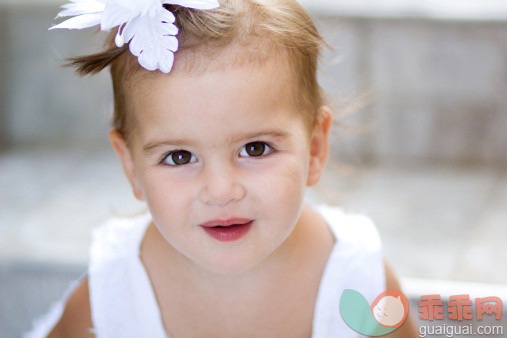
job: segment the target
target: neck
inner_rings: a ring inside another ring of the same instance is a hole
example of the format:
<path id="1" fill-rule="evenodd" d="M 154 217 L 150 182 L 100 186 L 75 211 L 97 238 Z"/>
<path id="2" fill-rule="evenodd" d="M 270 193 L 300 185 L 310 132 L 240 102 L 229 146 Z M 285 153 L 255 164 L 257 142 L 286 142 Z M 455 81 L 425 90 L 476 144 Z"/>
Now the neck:
<path id="1" fill-rule="evenodd" d="M 303 221 L 301 217 L 294 229 L 285 241 L 274 251 L 255 266 L 240 273 L 234 274 L 219 273 L 205 268 L 182 254 L 166 241 L 152 222 L 149 227 L 141 247 L 141 253 L 146 267 L 146 260 L 151 260 L 158 267 L 162 266 L 165 277 L 176 287 L 180 286 L 184 290 L 192 290 L 195 294 L 208 299 L 218 299 L 223 303 L 227 303 L 227 299 L 236 303 L 240 298 L 247 302 L 249 297 L 256 298 L 263 294 L 267 295 L 272 294 L 273 290 L 287 283 L 283 280 L 289 276 L 289 271 L 296 269 L 299 261 L 297 254 L 301 251 L 294 249 L 302 244 Z M 170 261 L 170 266 L 166 263 Z"/>

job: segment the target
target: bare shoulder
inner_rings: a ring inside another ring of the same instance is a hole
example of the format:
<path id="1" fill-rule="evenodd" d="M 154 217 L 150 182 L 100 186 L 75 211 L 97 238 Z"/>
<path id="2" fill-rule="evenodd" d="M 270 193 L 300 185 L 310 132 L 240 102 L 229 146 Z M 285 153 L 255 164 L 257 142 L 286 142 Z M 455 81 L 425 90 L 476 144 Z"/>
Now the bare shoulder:
<path id="1" fill-rule="evenodd" d="M 396 330 L 389 334 L 383 337 L 390 338 L 414 338 L 419 337 L 414 320 L 413 319 L 409 312 L 407 318 L 403 324 Z M 395 290 L 402 291 L 400 284 L 398 280 L 387 262 L 384 261 L 385 272 L 386 276 L 386 290 Z"/>
<path id="2" fill-rule="evenodd" d="M 48 336 L 49 338 L 72 337 L 80 338 L 83 337 L 94 337 L 94 334 L 90 330 L 93 326 L 91 316 L 91 311 L 89 297 L 88 278 L 86 277 L 80 283 L 68 299 L 62 315 L 60 319 Z"/>

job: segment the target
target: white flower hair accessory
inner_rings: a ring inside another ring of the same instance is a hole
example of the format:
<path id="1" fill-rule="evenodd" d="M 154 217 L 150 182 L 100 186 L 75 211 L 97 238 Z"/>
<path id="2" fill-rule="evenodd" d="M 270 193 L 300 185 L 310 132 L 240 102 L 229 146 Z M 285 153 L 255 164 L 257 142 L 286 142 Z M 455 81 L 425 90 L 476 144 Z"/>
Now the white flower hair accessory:
<path id="1" fill-rule="evenodd" d="M 58 14 L 56 18 L 74 16 L 65 21 L 50 28 L 51 29 L 82 29 L 100 25 L 101 31 L 107 31 L 115 27 L 119 26 L 118 32 L 115 39 L 115 44 L 121 48 L 125 43 L 129 43 L 130 52 L 137 57 L 139 64 L 144 68 L 151 71 L 158 69 L 165 73 L 170 73 L 174 60 L 174 54 L 178 49 L 178 41 L 176 37 L 179 29 L 174 25 L 175 19 L 174 14 L 165 8 L 164 4 L 178 5 L 184 7 L 204 10 L 217 8 L 219 4 L 217 0 L 71 0 L 71 3 L 62 6 L 63 10 Z"/>

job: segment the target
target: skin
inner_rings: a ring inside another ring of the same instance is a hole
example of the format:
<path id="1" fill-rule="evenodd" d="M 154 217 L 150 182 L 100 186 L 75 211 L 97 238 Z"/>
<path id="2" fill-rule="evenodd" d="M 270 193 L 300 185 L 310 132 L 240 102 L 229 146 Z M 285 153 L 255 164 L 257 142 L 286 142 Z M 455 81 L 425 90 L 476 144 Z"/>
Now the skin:
<path id="1" fill-rule="evenodd" d="M 331 114 L 328 108 L 320 108 L 321 130 L 310 140 L 302 118 L 295 118 L 299 113 L 287 99 L 291 95 L 287 76 L 276 62 L 271 62 L 255 72 L 249 66 L 191 75 L 177 71 L 169 77 L 161 76 L 150 80 L 145 85 L 150 95 L 138 95 L 133 98 L 135 112 L 143 112 L 136 125 L 137 139 L 130 150 L 116 132 L 110 133 L 111 141 L 121 160 L 136 197 L 147 202 L 156 227 L 168 244 L 168 250 L 175 249 L 174 255 L 197 277 L 208 279 L 223 275 L 236 275 L 250 272 L 254 267 L 261 268 L 260 263 L 270 263 L 282 257 L 287 250 L 292 250 L 290 236 L 300 215 L 306 186 L 315 184 L 320 177 L 327 152 L 326 134 L 331 124 Z M 210 239 L 199 224 L 218 219 L 228 219 L 235 217 L 253 219 L 255 224 L 244 239 L 226 244 Z M 167 154 L 178 149 L 192 154 L 192 162 L 181 166 L 168 165 Z M 261 156 L 248 156 L 244 145 L 260 142 L 270 145 Z M 168 143 L 144 152 L 146 145 L 161 142 Z"/>
<path id="2" fill-rule="evenodd" d="M 151 281 L 161 312 L 164 326 L 171 335 L 177 337 L 216 337 L 251 336 L 276 337 L 283 336 L 310 337 L 315 302 L 321 277 L 334 243 L 334 238 L 320 215 L 303 204 L 305 188 L 319 182 L 328 153 L 328 138 L 333 116 L 328 107 L 318 108 L 316 126 L 307 126 L 296 106 L 290 101 L 289 75 L 278 61 L 269 61 L 261 67 L 246 65 L 192 75 L 175 68 L 169 76 L 154 76 L 142 82 L 142 89 L 133 94 L 132 100 L 136 114 L 136 138 L 129 148 L 118 131 L 112 130 L 109 134 L 112 146 L 118 155 L 136 198 L 146 201 L 153 217 L 141 246 L 141 257 Z M 86 338 L 91 322 L 87 279 L 70 298 L 62 318 L 49 337 L 73 336 Z M 238 217 L 254 220 L 250 231 L 241 239 L 231 242 L 220 242 L 210 237 L 201 226 L 205 221 Z M 172 153 L 183 150 L 190 162 L 175 166 Z M 265 150 L 253 156 L 246 150 L 252 145 Z M 387 275 L 388 285 L 394 280 Z"/>

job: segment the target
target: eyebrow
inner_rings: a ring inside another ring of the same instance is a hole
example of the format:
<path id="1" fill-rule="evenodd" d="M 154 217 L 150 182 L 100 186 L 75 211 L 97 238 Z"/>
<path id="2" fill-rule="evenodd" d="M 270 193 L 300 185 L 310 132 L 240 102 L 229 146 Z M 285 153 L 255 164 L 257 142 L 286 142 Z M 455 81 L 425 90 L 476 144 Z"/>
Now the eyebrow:
<path id="1" fill-rule="evenodd" d="M 260 132 L 255 132 L 244 134 L 237 135 L 232 137 L 228 140 L 231 143 L 236 143 L 242 140 L 254 139 L 261 137 L 273 137 L 277 138 L 286 139 L 292 135 L 290 133 L 284 130 L 278 129 L 269 130 Z M 143 153 L 150 154 L 154 152 L 158 147 L 165 146 L 192 146 L 196 144 L 192 140 L 182 139 L 166 139 L 164 140 L 154 140 L 149 142 L 143 146 Z"/>

